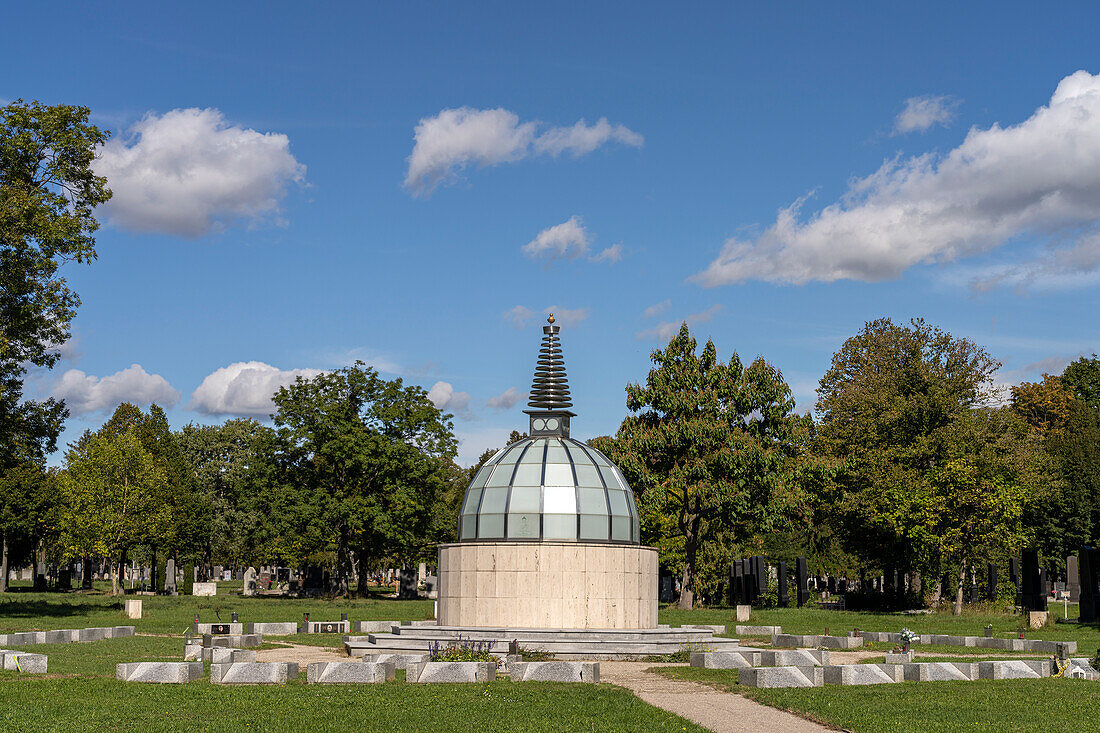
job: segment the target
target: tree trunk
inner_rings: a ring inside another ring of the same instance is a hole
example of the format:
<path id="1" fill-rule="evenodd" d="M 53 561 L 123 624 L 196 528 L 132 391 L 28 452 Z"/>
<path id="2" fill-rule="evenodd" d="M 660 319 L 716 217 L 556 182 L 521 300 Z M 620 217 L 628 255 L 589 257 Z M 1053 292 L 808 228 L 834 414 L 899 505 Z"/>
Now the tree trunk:
<path id="1" fill-rule="evenodd" d="M 150 546 L 151 556 L 151 568 L 150 589 L 154 594 L 161 588 L 158 579 L 157 546 L 154 544 Z"/>
<path id="2" fill-rule="evenodd" d="M 7 592 L 8 588 L 9 564 L 9 551 L 7 534 L 4 533 L 2 543 L 2 559 L 0 559 L 0 592 Z"/>
<path id="3" fill-rule="evenodd" d="M 698 532 L 701 519 L 697 517 L 692 517 L 684 523 L 685 543 L 685 563 L 683 572 L 679 605 L 680 609 L 689 610 L 693 608 L 695 594 L 694 592 L 695 574 L 698 546 Z"/>
<path id="4" fill-rule="evenodd" d="M 365 598 L 369 597 L 368 580 L 368 564 L 366 559 L 368 555 L 365 548 L 358 553 L 358 564 L 359 568 L 358 577 L 357 595 L 361 598 Z"/>
<path id="5" fill-rule="evenodd" d="M 960 565 L 957 582 L 953 611 L 953 615 L 961 615 L 963 603 L 963 588 L 966 576 L 967 568 L 967 564 L 964 560 Z"/>

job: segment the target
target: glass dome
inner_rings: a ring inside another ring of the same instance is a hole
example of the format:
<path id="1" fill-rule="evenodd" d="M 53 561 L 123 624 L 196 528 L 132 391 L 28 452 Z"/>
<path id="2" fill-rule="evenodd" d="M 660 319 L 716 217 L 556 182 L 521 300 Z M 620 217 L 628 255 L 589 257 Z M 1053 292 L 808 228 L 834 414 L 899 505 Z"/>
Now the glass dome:
<path id="1" fill-rule="evenodd" d="M 638 515 L 632 491 L 617 467 L 598 450 L 566 436 L 552 437 L 537 436 L 516 442 L 498 452 L 478 472 L 466 491 L 459 519 L 459 541 L 496 540 L 572 541 L 640 544 Z"/>

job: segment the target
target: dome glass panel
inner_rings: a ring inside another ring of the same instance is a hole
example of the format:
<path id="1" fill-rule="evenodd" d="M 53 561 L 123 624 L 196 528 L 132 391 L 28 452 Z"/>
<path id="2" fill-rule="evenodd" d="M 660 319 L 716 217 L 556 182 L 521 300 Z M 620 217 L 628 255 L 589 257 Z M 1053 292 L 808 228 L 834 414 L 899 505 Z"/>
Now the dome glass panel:
<path id="1" fill-rule="evenodd" d="M 460 513 L 459 541 L 472 541 L 489 539 L 616 542 L 640 544 L 638 516 L 632 492 L 613 464 L 599 451 L 570 438 L 554 436 L 524 439 L 500 451 L 479 471 L 467 490 Z"/>

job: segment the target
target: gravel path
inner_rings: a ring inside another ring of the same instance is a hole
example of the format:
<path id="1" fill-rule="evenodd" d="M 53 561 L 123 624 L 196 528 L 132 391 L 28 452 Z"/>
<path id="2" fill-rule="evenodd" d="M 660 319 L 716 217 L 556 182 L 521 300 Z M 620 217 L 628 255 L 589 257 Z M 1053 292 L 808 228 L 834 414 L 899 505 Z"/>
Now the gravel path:
<path id="1" fill-rule="evenodd" d="M 759 732 L 808 733 L 831 730 L 818 724 L 779 710 L 755 702 L 737 694 L 724 692 L 691 682 L 670 679 L 645 670 L 655 665 L 650 662 L 627 662 L 601 661 L 600 666 L 600 681 L 615 684 L 631 690 L 643 701 L 679 715 L 717 733 L 742 733 Z"/>
<path id="2" fill-rule="evenodd" d="M 274 643 L 285 644 L 287 647 L 262 650 L 257 651 L 257 662 L 297 662 L 300 668 L 304 668 L 308 663 L 319 662 L 349 660 L 342 648 L 313 646 L 297 644 L 280 641 Z"/>

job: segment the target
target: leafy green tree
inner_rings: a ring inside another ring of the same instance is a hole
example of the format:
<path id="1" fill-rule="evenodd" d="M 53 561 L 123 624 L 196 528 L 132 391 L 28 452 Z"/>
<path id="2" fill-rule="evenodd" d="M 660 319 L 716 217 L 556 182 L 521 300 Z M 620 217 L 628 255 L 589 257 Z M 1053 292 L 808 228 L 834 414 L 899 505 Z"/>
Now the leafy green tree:
<path id="1" fill-rule="evenodd" d="M 55 347 L 66 341 L 79 299 L 58 274 L 58 267 L 66 261 L 87 262 L 95 258 L 93 234 L 98 226 L 92 211 L 111 197 L 104 178 L 95 176 L 90 167 L 97 148 L 108 136 L 88 122 L 89 109 L 64 105 L 50 106 L 18 100 L 0 108 L 0 482 L 10 487 L 21 486 L 40 470 L 45 455 L 53 451 L 67 411 L 58 400 L 23 401 L 23 384 L 28 366 L 51 368 L 59 357 Z M 27 527 L 9 514 L 9 520 L 0 519 L 0 532 L 6 545 Z"/>
<path id="2" fill-rule="evenodd" d="M 819 384 L 817 410 L 820 422 L 816 445 L 821 454 L 841 462 L 830 511 L 847 550 L 873 565 L 938 574 L 941 568 L 939 556 L 930 555 L 920 534 L 934 508 L 927 505 L 935 499 L 929 483 L 934 472 L 940 476 L 946 464 L 967 454 L 959 451 L 960 424 L 970 420 L 973 411 L 996 398 L 992 376 L 1000 364 L 970 340 L 957 338 L 916 318 L 904 326 L 883 318 L 866 324 L 859 334 L 846 340 Z"/>
<path id="3" fill-rule="evenodd" d="M 149 537 L 166 531 L 171 522 L 171 509 L 164 500 L 169 491 L 162 463 L 143 446 L 136 430 L 129 426 L 124 432 L 97 434 L 67 455 L 65 468 L 60 477 L 60 491 L 65 508 L 60 520 L 60 541 L 66 557 L 104 556 L 112 562 L 112 594 L 120 593 L 119 580 L 126 550 L 149 541 Z"/>
<path id="4" fill-rule="evenodd" d="M 1062 383 L 1071 390 L 1075 397 L 1095 409 L 1100 407 L 1100 360 L 1095 353 L 1089 358 L 1082 357 L 1067 365 L 1061 377 Z"/>
<path id="5" fill-rule="evenodd" d="M 613 441 L 594 441 L 618 463 L 638 496 L 644 532 L 670 550 L 682 545 L 683 568 L 680 607 L 691 608 L 694 604 L 700 550 L 708 537 L 722 531 L 744 536 L 771 531 L 783 523 L 786 489 L 784 481 L 798 452 L 798 434 L 805 429 L 804 419 L 792 414 L 795 402 L 780 371 L 759 357 L 745 367 L 735 352 L 727 363 L 719 362 L 714 344 L 708 340 L 700 354 L 686 323 L 665 349 L 650 354 L 655 367 L 650 370 L 645 385 L 631 384 L 626 387 L 629 415 L 621 425 Z"/>
<path id="6" fill-rule="evenodd" d="M 1040 482 L 1046 456 L 1036 452 L 1038 438 L 1019 417 L 1007 408 L 970 410 L 955 421 L 943 458 L 927 475 L 927 482 L 913 487 L 919 496 L 913 528 L 910 533 L 921 567 L 954 570 L 954 614 L 962 612 L 964 582 L 970 569 L 991 562 L 999 562 L 1030 538 L 1023 524 L 1024 509 Z"/>
<path id="7" fill-rule="evenodd" d="M 447 467 L 456 452 L 450 417 L 433 406 L 422 388 L 380 378 L 375 371 L 359 362 L 355 366 L 296 381 L 274 395 L 278 462 L 284 473 L 280 494 L 286 505 L 286 516 L 294 519 L 296 549 L 287 541 L 285 546 L 301 559 L 330 549 L 334 556 L 338 592 L 347 593 L 352 551 L 357 550 L 361 569 L 372 559 L 388 558 L 402 564 L 422 555 L 431 543 L 432 509 L 447 480 Z"/>
<path id="8" fill-rule="evenodd" d="M 206 426 L 188 425 L 176 436 L 187 465 L 194 471 L 196 490 L 209 510 L 209 517 L 201 526 L 209 529 L 202 541 L 206 564 L 218 563 L 232 565 L 255 564 L 261 562 L 260 539 L 261 527 L 268 521 L 267 510 L 258 500 L 273 483 L 275 479 L 273 459 L 274 431 L 252 419 L 232 419 L 220 425 Z"/>

